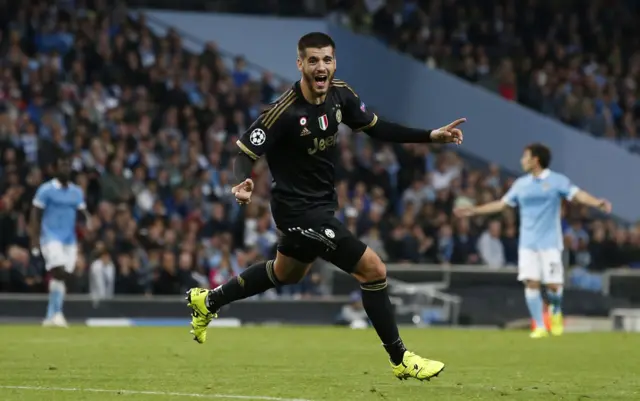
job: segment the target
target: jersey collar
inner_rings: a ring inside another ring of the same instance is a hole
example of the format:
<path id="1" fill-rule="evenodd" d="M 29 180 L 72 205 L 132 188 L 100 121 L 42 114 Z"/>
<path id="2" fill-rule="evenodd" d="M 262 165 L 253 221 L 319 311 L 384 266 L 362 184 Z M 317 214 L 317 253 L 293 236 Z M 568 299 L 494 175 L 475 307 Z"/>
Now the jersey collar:
<path id="1" fill-rule="evenodd" d="M 56 178 L 53 178 L 51 181 L 54 188 L 59 189 L 65 188 L 64 187 L 64 186 L 60 180 Z M 67 187 L 69 186 L 68 184 Z"/>
<path id="2" fill-rule="evenodd" d="M 537 177 L 532 174 L 532 176 L 534 179 L 538 179 L 542 180 L 547 178 L 549 176 L 550 172 L 550 170 L 548 169 L 544 169 Z"/>

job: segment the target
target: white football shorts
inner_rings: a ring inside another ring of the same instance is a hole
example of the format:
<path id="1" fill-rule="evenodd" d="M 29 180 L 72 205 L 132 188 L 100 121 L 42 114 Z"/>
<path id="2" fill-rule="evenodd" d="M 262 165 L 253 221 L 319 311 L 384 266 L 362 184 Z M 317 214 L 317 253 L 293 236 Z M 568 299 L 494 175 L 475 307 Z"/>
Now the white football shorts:
<path id="1" fill-rule="evenodd" d="M 564 284 L 564 268 L 562 258 L 562 251 L 559 249 L 533 250 L 531 249 L 519 248 L 518 268 L 519 272 L 518 277 L 519 281 L 529 280 L 542 282 L 544 284 Z"/>
<path id="2" fill-rule="evenodd" d="M 63 266 L 66 272 L 71 273 L 75 270 L 76 264 L 78 257 L 78 249 L 77 244 L 65 244 L 55 241 L 54 242 L 50 242 L 41 245 L 41 252 L 45 262 L 45 269 L 48 271 L 55 267 Z"/>

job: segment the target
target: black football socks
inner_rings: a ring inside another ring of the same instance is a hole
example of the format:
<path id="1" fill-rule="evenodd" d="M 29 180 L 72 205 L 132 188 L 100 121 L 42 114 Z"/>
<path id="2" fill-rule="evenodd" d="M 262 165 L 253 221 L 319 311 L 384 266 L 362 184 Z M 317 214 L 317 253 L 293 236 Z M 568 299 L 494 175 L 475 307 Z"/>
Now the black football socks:
<path id="1" fill-rule="evenodd" d="M 272 288 L 279 287 L 281 284 L 275 275 L 274 266 L 274 260 L 265 261 L 253 265 L 248 268 L 238 276 L 233 278 L 221 286 L 208 292 L 206 302 L 207 307 L 211 312 L 215 312 L 223 306 L 235 301 L 253 296 L 264 292 Z"/>
<path id="2" fill-rule="evenodd" d="M 388 353 L 391 360 L 396 366 L 402 363 L 404 354 L 406 349 L 400 337 L 394 314 L 394 310 L 388 295 L 387 284 L 386 279 L 361 284 L 362 302 L 365 310 L 384 347 Z"/>

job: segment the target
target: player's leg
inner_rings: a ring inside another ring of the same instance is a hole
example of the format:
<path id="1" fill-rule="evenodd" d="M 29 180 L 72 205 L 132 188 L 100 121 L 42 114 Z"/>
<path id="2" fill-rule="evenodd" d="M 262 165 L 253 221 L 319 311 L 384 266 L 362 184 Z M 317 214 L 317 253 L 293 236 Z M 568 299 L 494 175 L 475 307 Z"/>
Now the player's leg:
<path id="1" fill-rule="evenodd" d="M 61 278 L 60 295 L 58 299 L 57 311 L 54 317 L 54 325 L 61 327 L 68 327 L 67 322 L 64 316 L 63 308 L 64 304 L 64 299 L 67 291 L 66 284 L 75 270 L 78 256 L 78 248 L 76 244 L 68 244 L 62 246 L 62 260 L 63 272 L 60 274 Z"/>
<path id="2" fill-rule="evenodd" d="M 562 309 L 564 275 L 564 269 L 562 261 L 562 254 L 560 250 L 551 249 L 541 252 L 541 256 L 543 261 L 542 281 L 546 288 L 547 298 L 549 302 L 549 310 L 551 317 L 551 334 L 557 336 L 563 334 L 564 328 Z"/>
<path id="3" fill-rule="evenodd" d="M 400 379 L 405 379 L 411 377 L 423 380 L 427 380 L 439 374 L 445 368 L 443 363 L 423 358 L 413 353 L 408 352 L 400 336 L 395 317 L 394 309 L 389 298 L 387 283 L 386 267 L 378 255 L 355 237 L 336 220 L 329 229 L 329 238 L 335 238 L 336 249 L 326 253 L 323 257 L 341 269 L 355 277 L 360 283 L 364 308 L 385 349 L 389 356 L 394 375 Z M 327 228 L 323 228 L 324 233 L 327 234 Z"/>
<path id="4" fill-rule="evenodd" d="M 48 326 L 62 326 L 64 322 L 59 318 L 62 311 L 62 306 L 66 290 L 65 280 L 66 280 L 64 249 L 62 244 L 58 242 L 52 242 L 42 245 L 41 249 L 43 258 L 45 262 L 45 267 L 51 276 L 48 285 L 49 296 L 46 316 L 43 325 Z"/>
<path id="5" fill-rule="evenodd" d="M 275 260 L 270 260 L 252 265 L 239 275 L 228 282 L 212 290 L 208 290 L 200 288 L 192 288 L 187 293 L 188 303 L 192 310 L 192 333 L 196 342 L 203 343 L 206 339 L 206 329 L 213 318 L 217 316 L 217 311 L 222 307 L 235 301 L 251 297 L 282 285 L 297 283 L 304 277 L 316 257 L 314 251 L 298 243 L 294 244 L 295 238 L 291 236 L 282 237 Z"/>
<path id="6" fill-rule="evenodd" d="M 541 269 L 542 261 L 538 251 L 527 249 L 520 249 L 518 266 L 519 270 L 518 280 L 524 283 L 525 289 L 525 301 L 531 317 L 534 321 L 535 327 L 531 334 L 531 338 L 541 338 L 547 336 L 547 332 L 544 321 L 544 305 L 542 297 L 540 284 L 541 280 Z"/>

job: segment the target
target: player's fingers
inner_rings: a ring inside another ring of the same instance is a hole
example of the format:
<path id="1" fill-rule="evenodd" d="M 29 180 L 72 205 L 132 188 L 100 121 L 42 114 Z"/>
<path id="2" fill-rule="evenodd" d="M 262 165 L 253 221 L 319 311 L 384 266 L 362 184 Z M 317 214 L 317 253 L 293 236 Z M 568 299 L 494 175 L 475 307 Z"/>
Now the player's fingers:
<path id="1" fill-rule="evenodd" d="M 463 123 L 466 122 L 466 118 L 461 118 L 452 122 L 446 126 L 448 130 L 454 128 Z"/>
<path id="2" fill-rule="evenodd" d="M 246 179 L 243 184 L 244 184 L 244 188 L 249 192 L 250 192 L 253 190 L 254 186 L 254 184 L 252 180 L 250 179 Z"/>
<path id="3" fill-rule="evenodd" d="M 457 144 L 461 144 L 463 140 L 463 134 L 461 130 L 456 128 L 454 128 L 450 130 L 451 134 L 452 142 L 454 142 Z"/>

